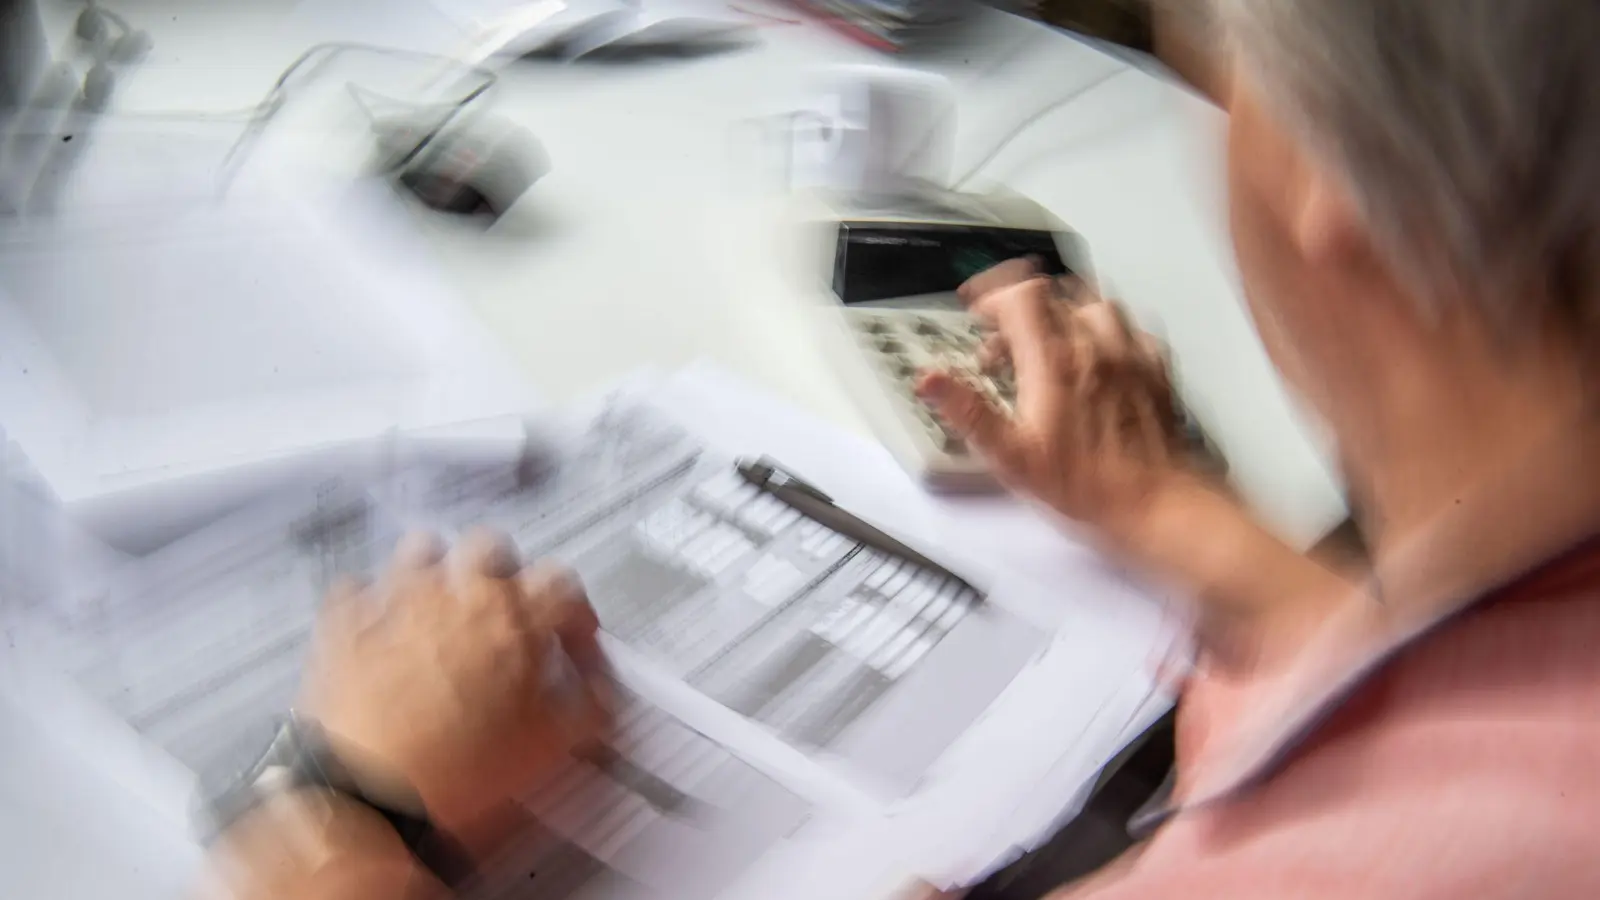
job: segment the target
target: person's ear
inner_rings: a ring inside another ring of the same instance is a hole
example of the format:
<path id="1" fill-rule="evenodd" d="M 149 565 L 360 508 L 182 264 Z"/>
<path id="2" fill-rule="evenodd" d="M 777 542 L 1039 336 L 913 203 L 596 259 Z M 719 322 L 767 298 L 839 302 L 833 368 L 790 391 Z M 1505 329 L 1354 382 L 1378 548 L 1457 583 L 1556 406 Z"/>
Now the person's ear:
<path id="1" fill-rule="evenodd" d="M 1337 267 L 1349 272 L 1354 267 L 1364 268 L 1371 258 L 1371 245 L 1353 201 L 1343 184 L 1323 173 L 1303 167 L 1295 187 L 1290 221 L 1293 239 L 1302 258 L 1313 268 Z"/>

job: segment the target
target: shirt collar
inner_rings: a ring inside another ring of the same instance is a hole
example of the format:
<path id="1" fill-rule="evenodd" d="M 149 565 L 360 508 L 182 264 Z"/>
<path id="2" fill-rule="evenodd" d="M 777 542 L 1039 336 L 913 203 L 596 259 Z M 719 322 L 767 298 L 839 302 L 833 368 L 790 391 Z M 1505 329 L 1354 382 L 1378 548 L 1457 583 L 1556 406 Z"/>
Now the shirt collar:
<path id="1" fill-rule="evenodd" d="M 1600 477 L 1594 477 L 1598 429 L 1586 426 L 1552 441 L 1491 482 L 1481 485 L 1381 564 L 1382 603 L 1368 590 L 1338 607 L 1287 666 L 1251 687 L 1255 701 L 1190 764 L 1181 795 L 1164 809 L 1148 810 L 1136 827 L 1160 821 L 1176 810 L 1218 801 L 1270 775 L 1365 682 L 1406 649 L 1457 616 L 1513 586 L 1600 531 Z M 1505 541 L 1506 529 L 1516 529 L 1517 541 Z"/>

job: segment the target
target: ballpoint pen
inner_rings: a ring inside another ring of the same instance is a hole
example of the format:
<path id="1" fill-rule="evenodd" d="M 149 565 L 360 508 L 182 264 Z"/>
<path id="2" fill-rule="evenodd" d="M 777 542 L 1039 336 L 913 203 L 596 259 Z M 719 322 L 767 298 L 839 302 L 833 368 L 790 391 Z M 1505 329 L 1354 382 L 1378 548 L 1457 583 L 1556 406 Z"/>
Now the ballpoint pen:
<path id="1" fill-rule="evenodd" d="M 909 562 L 955 582 L 980 599 L 983 595 L 968 582 L 942 565 L 853 514 L 836 505 L 830 496 L 784 469 L 769 458 L 763 457 L 755 460 L 740 460 L 735 467 L 740 477 L 755 488 L 776 499 L 805 516 L 875 551 Z"/>

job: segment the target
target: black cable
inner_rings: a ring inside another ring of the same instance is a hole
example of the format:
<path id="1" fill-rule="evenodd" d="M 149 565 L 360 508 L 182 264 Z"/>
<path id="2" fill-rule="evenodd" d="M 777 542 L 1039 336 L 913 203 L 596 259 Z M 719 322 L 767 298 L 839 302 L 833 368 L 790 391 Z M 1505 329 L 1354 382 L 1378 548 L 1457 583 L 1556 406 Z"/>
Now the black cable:
<path id="1" fill-rule="evenodd" d="M 380 55 L 447 63 L 478 76 L 482 81 L 460 99 L 442 104 L 450 107 L 438 123 L 421 138 L 418 143 L 391 166 L 391 170 L 399 169 L 413 161 L 465 108 L 489 91 L 497 81 L 496 73 L 480 66 L 465 63 L 437 54 L 355 42 L 324 42 L 308 48 L 283 71 L 256 109 L 261 112 L 254 116 L 224 157 L 219 178 L 219 194 L 225 194 L 244 156 L 286 102 L 289 84 L 302 67 L 320 56 L 315 68 L 319 69 L 346 52 L 364 52 Z M 357 102 L 370 117 L 372 110 L 357 98 Z"/>
<path id="2" fill-rule="evenodd" d="M 1058 98 L 1038 109 L 1022 120 L 998 142 L 974 165 L 952 183 L 952 190 L 959 190 L 988 166 L 1019 136 L 1050 113 L 1077 100 L 1130 69 L 1123 67 L 1115 70 L 1064 96 Z"/>

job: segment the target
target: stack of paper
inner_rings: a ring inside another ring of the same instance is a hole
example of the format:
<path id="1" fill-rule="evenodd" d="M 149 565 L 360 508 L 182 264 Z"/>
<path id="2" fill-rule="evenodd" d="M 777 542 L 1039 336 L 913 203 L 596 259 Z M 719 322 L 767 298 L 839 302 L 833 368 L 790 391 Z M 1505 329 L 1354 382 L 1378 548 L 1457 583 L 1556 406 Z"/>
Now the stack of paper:
<path id="1" fill-rule="evenodd" d="M 99 125 L 92 160 L 76 175 L 56 215 L 0 227 L 0 359 L 0 419 L 76 519 L 120 549 L 145 553 L 290 476 L 314 477 L 350 462 L 338 456 L 373 446 L 392 430 L 429 429 L 528 410 L 535 402 L 521 374 L 442 281 L 392 193 L 379 183 L 320 185 L 308 175 L 292 181 L 268 167 L 221 199 L 214 172 L 232 131 L 173 134 L 170 130 Z"/>
<path id="2" fill-rule="evenodd" d="M 321 596 L 334 573 L 374 570 L 403 529 L 426 526 L 450 535 L 482 522 L 510 532 L 527 558 L 556 558 L 579 570 L 603 624 L 605 644 L 630 698 L 617 743 L 526 802 L 541 824 L 485 868 L 483 896 L 507 896 L 538 874 L 541 897 L 779 897 L 803 884 L 809 897 L 874 897 L 915 875 L 948 885 L 972 879 L 1043 839 L 1122 741 L 1160 707 L 1147 665 L 1164 645 L 1148 603 L 1106 571 L 1084 564 L 1054 586 L 1009 576 L 970 554 L 944 552 L 962 517 L 918 493 L 880 449 L 829 429 L 703 369 L 610 397 L 590 410 L 542 420 L 524 450 L 497 458 L 395 452 L 383 469 L 286 492 L 119 569 L 94 602 L 75 605 L 70 616 L 21 617 L 29 671 L 54 673 L 173 763 L 164 766 L 219 780 L 247 765 L 294 694 Z M 768 455 L 961 574 L 977 590 L 938 578 L 822 527 L 732 476 L 734 455 Z M 169 812 L 191 801 L 168 795 Z"/>

